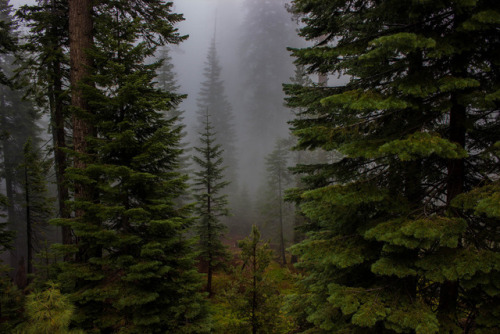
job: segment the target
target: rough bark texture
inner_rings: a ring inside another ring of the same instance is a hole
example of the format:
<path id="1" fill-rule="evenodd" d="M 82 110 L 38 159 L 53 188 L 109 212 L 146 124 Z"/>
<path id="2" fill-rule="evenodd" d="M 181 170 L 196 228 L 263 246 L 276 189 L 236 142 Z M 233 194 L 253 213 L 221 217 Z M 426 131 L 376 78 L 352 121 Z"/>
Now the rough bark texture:
<path id="1" fill-rule="evenodd" d="M 92 134 L 92 127 L 84 116 L 89 110 L 88 104 L 84 97 L 80 86 L 87 76 L 91 64 L 91 60 L 87 52 L 91 47 L 93 42 L 92 33 L 93 26 L 92 21 L 92 0 L 69 0 L 69 22 L 70 44 L 70 78 L 72 90 L 71 101 L 71 105 L 73 109 L 73 144 L 76 155 L 74 159 L 74 167 L 82 169 L 86 167 L 85 161 L 81 159 L 79 155 L 87 153 L 87 143 L 86 138 Z M 89 190 L 80 184 L 75 184 L 75 199 L 89 198 Z M 74 213 L 77 217 L 82 215 L 82 211 L 78 210 Z"/>

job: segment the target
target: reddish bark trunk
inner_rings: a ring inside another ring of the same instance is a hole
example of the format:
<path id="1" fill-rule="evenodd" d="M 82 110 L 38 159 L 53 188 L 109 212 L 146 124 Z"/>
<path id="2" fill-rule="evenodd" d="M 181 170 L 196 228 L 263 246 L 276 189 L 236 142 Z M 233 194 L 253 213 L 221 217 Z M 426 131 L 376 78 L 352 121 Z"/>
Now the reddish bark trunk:
<path id="1" fill-rule="evenodd" d="M 86 138 L 92 134 L 92 128 L 88 121 L 84 115 L 90 112 L 87 102 L 83 95 L 81 87 L 89 73 L 89 69 L 91 65 L 91 59 L 88 55 L 88 51 L 92 46 L 93 42 L 92 33 L 93 26 L 92 21 L 92 0 L 69 0 L 69 31 L 70 53 L 70 78 L 72 90 L 71 100 L 71 104 L 73 108 L 73 143 L 76 154 L 74 161 L 74 167 L 81 169 L 86 168 L 86 162 L 78 155 L 87 154 L 88 147 Z M 81 199 L 90 198 L 89 190 L 81 184 L 75 184 L 75 199 Z M 77 217 L 83 214 L 80 209 L 74 213 Z"/>

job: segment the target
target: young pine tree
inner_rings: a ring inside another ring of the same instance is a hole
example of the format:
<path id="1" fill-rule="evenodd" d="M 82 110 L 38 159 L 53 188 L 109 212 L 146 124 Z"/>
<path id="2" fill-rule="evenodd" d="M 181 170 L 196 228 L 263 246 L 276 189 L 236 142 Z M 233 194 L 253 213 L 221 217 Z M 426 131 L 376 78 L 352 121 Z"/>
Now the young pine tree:
<path id="1" fill-rule="evenodd" d="M 229 215 L 227 195 L 221 193 L 229 183 L 223 180 L 225 168 L 222 165 L 224 161 L 222 156 L 224 152 L 220 144 L 216 144 L 216 134 L 211 126 L 210 117 L 207 110 L 205 115 L 204 126 L 204 132 L 200 132 L 200 147 L 194 147 L 200 156 L 193 156 L 194 162 L 198 165 L 199 171 L 195 172 L 194 186 L 195 194 L 194 196 L 197 202 L 196 208 L 196 212 L 199 217 L 197 225 L 197 233 L 200 239 L 199 244 L 199 249 L 203 267 L 206 267 L 207 273 L 207 282 L 206 289 L 211 297 L 213 293 L 212 288 L 212 278 L 214 270 L 224 265 L 228 260 L 230 256 L 226 246 L 221 241 L 224 231 L 228 228 L 221 222 L 220 218 Z"/>
<path id="2" fill-rule="evenodd" d="M 238 245 L 241 250 L 240 256 L 243 263 L 241 269 L 241 285 L 243 289 L 243 296 L 244 302 L 241 309 L 239 310 L 246 321 L 246 326 L 242 328 L 241 333 L 271 333 L 279 327 L 280 323 L 279 311 L 280 306 L 278 292 L 276 288 L 266 276 L 266 271 L 271 263 L 272 259 L 272 251 L 267 243 L 262 243 L 258 228 L 254 225 L 249 236 L 243 240 L 239 241 Z"/>
<path id="3" fill-rule="evenodd" d="M 31 334 L 79 334 L 83 333 L 81 330 L 69 330 L 71 319 L 74 312 L 74 308 L 68 296 L 62 294 L 56 284 L 48 283 L 46 288 L 42 291 L 34 291 L 26 297 L 25 306 L 26 322 L 16 328 L 16 333 Z"/>
<path id="4" fill-rule="evenodd" d="M 108 333 L 188 333 L 210 331 L 206 321 L 205 304 L 200 291 L 200 278 L 196 270 L 192 243 L 184 234 L 191 221 L 189 209 L 175 206 L 175 200 L 185 189 L 185 178 L 177 172 L 178 167 L 180 128 L 175 126 L 173 120 L 165 120 L 163 112 L 177 106 L 179 95 L 155 88 L 154 81 L 159 63 L 146 64 L 146 59 L 154 55 L 155 45 L 165 41 L 175 43 L 182 40 L 173 27 L 183 16 L 170 13 L 172 3 L 166 4 L 161 1 L 151 1 L 148 6 L 135 7 L 133 2 L 103 1 L 94 8 L 94 47 L 87 51 L 94 61 L 87 84 L 82 84 L 81 89 L 92 110 L 92 123 L 95 128 L 95 136 L 87 138 L 88 150 L 86 154 L 77 153 L 86 166 L 68 169 L 67 177 L 92 189 L 92 198 L 78 197 L 70 204 L 72 209 L 82 212 L 73 218 L 55 220 L 59 224 L 71 227 L 77 239 L 76 245 L 58 246 L 63 251 L 72 253 L 71 260 L 59 264 L 59 278 L 63 292 L 69 294 L 76 308 L 73 318 L 78 327 L 86 331 L 97 330 Z"/>

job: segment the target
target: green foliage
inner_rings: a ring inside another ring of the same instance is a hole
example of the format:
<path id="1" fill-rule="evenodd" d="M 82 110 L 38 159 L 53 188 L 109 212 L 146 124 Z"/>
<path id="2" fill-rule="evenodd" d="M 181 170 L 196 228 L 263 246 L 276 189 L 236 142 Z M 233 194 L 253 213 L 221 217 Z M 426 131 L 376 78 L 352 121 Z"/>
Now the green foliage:
<path id="1" fill-rule="evenodd" d="M 196 128 L 198 133 L 205 133 L 206 129 L 206 113 L 210 113 L 210 124 L 215 135 L 214 140 L 214 144 L 219 145 L 221 150 L 221 157 L 226 167 L 225 176 L 229 183 L 225 192 L 236 189 L 236 172 L 237 166 L 235 141 L 236 143 L 236 135 L 234 127 L 234 116 L 231 104 L 229 102 L 225 90 L 224 82 L 221 78 L 222 67 L 219 62 L 216 45 L 216 37 L 214 34 L 209 47 L 207 57 L 203 71 L 204 80 L 201 84 L 197 99 L 197 116 L 198 124 Z M 200 145 L 206 145 L 202 141 Z"/>
<path id="2" fill-rule="evenodd" d="M 33 273 L 34 254 L 39 251 L 41 246 L 39 243 L 44 239 L 44 235 L 48 226 L 49 219 L 52 218 L 54 210 L 54 199 L 49 196 L 47 186 L 47 177 L 50 169 L 51 161 L 43 161 L 38 148 L 34 148 L 30 137 L 23 148 L 24 156 L 24 162 L 18 167 L 24 175 L 23 189 L 24 191 L 24 204 L 26 211 L 26 241 L 28 249 L 27 257 L 28 267 L 28 274 Z"/>
<path id="3" fill-rule="evenodd" d="M 14 231 L 9 231 L 8 228 L 8 223 L 2 222 L 0 224 L 0 254 L 1 254 L 12 247 L 12 241 L 15 235 Z M 2 194 L 0 194 L 0 209 L 4 210 L 7 205 L 7 198 Z M 4 218 L 6 216 L 4 215 L 0 215 L 0 218 Z"/>
<path id="4" fill-rule="evenodd" d="M 56 284 L 48 282 L 46 290 L 29 294 L 26 298 L 25 307 L 25 311 L 27 319 L 25 324 L 23 324 L 16 329 L 16 333 L 35 334 L 67 334 L 72 333 L 76 334 L 84 332 L 78 330 L 70 330 L 69 327 L 72 316 L 74 312 L 74 307 L 70 301 L 68 296 L 62 294 Z"/>
<path id="5" fill-rule="evenodd" d="M 282 265 L 287 263 L 285 251 L 287 245 L 287 240 L 291 240 L 291 233 L 294 209 L 292 205 L 284 202 L 285 194 L 285 190 L 292 185 L 293 178 L 289 168 L 291 157 L 291 144 L 290 140 L 284 139 L 277 139 L 273 151 L 266 156 L 266 183 L 262 186 L 263 191 L 258 203 L 262 224 L 261 228 L 264 234 L 270 236 L 275 243 L 279 244 L 279 253 Z"/>
<path id="6" fill-rule="evenodd" d="M 94 6 L 94 47 L 88 51 L 94 64 L 82 90 L 93 114 L 83 115 L 92 121 L 95 136 L 87 138 L 88 151 L 78 157 L 87 163 L 84 168 L 67 168 L 67 177 L 73 185 L 80 182 L 91 191 L 88 198 L 77 198 L 69 203 L 71 209 L 80 213 L 73 218 L 55 220 L 54 223 L 71 227 L 77 240 L 75 245 L 61 245 L 56 248 L 66 253 L 67 261 L 59 263 L 57 278 L 63 293 L 67 294 L 76 308 L 71 324 L 88 332 L 127 333 L 197 333 L 209 331 L 206 303 L 200 290 L 201 278 L 195 267 L 193 243 L 185 234 L 192 223 L 189 207 L 177 205 L 177 199 L 186 190 L 185 175 L 178 174 L 181 130 L 174 119 L 165 119 L 164 113 L 178 105 L 183 96 L 156 88 L 154 82 L 160 62 L 146 63 L 146 59 L 155 53 L 155 46 L 166 42 L 177 43 L 183 39 L 176 31 L 173 25 L 183 17 L 170 12 L 172 4 L 161 1 L 150 1 L 139 6 L 127 1 L 103 1 Z"/>
<path id="7" fill-rule="evenodd" d="M 9 4 L 9 0 L 2 0 L 0 3 L 0 56 L 2 59 L 4 54 L 12 54 L 18 47 L 17 43 L 18 43 L 16 34 L 14 32 L 16 26 L 11 14 L 12 7 L 13 6 Z M 12 85 L 9 73 L 5 73 L 3 67 L 0 71 L 0 85 Z"/>
<path id="8" fill-rule="evenodd" d="M 23 318 L 22 310 L 24 301 L 24 294 L 22 290 L 18 289 L 9 276 L 10 272 L 12 269 L 4 265 L 0 261 L 0 333 L 11 333 L 18 324 L 22 322 Z"/>
<path id="9" fill-rule="evenodd" d="M 283 312 L 284 294 L 292 289 L 290 283 L 293 279 L 287 269 L 280 267 L 276 262 L 272 261 L 272 252 L 267 244 L 262 244 L 260 240 L 260 231 L 253 225 L 251 235 L 238 243 L 241 250 L 240 258 L 242 262 L 241 266 L 236 266 L 230 274 L 219 278 L 215 282 L 217 293 L 214 299 L 214 332 L 227 334 L 252 333 L 289 333 L 294 330 L 295 324 L 292 318 Z"/>
<path id="10" fill-rule="evenodd" d="M 492 320 L 497 308 L 487 311 L 483 306 L 498 303 L 497 286 L 493 281 L 498 277 L 498 202 L 498 89 L 500 40 L 497 35 L 499 3 L 488 1 L 360 1 L 294 0 L 292 6 L 294 12 L 305 22 L 300 34 L 307 39 L 317 41 L 316 46 L 291 50 L 297 61 L 310 74 L 337 76 L 345 75 L 349 82 L 336 86 L 303 84 L 285 85 L 288 106 L 301 112 L 292 123 L 292 130 L 298 141 L 297 148 L 340 153 L 340 158 L 321 164 L 298 165 L 294 170 L 303 175 L 301 187 L 292 192 L 306 219 L 303 229 L 308 232 L 307 239 L 290 249 L 302 260 L 297 265 L 304 272 L 298 289 L 289 299 L 288 306 L 298 319 L 302 333 L 446 333 L 499 330 L 500 322 Z"/>
<path id="11" fill-rule="evenodd" d="M 197 234 L 200 238 L 199 247 L 199 251 L 202 262 L 207 268 L 207 291 L 212 295 L 212 289 L 211 284 L 213 271 L 223 266 L 229 260 L 230 256 L 226 246 L 222 242 L 222 237 L 226 227 L 221 221 L 221 217 L 229 215 L 227 196 L 223 192 L 229 183 L 224 181 L 223 150 L 220 144 L 216 144 L 216 135 L 213 131 L 210 120 L 210 116 L 207 109 L 205 116 L 204 126 L 205 130 L 200 135 L 200 141 L 202 146 L 194 148 L 201 156 L 194 156 L 193 159 L 199 168 L 199 172 L 195 172 L 194 186 L 196 203 L 196 213 L 199 217 L 196 227 Z"/>

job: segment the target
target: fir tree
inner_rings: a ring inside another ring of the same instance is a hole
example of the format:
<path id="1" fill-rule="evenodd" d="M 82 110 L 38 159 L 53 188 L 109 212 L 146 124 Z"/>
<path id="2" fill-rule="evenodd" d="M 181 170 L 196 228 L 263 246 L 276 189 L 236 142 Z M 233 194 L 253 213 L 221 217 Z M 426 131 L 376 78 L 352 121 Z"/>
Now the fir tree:
<path id="1" fill-rule="evenodd" d="M 69 5 L 67 0 L 40 0 L 36 6 L 23 6 L 15 13 L 29 29 L 29 33 L 25 34 L 22 49 L 24 53 L 21 58 L 21 71 L 28 80 L 28 86 L 27 93 L 36 104 L 40 111 L 50 114 L 50 128 L 52 135 L 52 146 L 54 150 L 54 165 L 58 198 L 58 216 L 64 218 L 70 218 L 70 213 L 66 206 L 66 202 L 69 198 L 69 193 L 64 174 L 66 168 L 69 164 L 66 152 L 67 141 L 66 134 L 69 130 L 65 124 L 69 124 L 69 116 L 68 107 L 71 96 L 67 87 L 69 80 L 69 43 L 68 20 Z M 62 234 L 63 243 L 68 244 L 73 242 L 71 232 L 68 227 L 62 227 Z"/>
<path id="2" fill-rule="evenodd" d="M 244 302 L 240 311 L 245 318 L 246 322 L 246 326 L 242 328 L 241 333 L 272 333 L 279 322 L 279 303 L 273 300 L 277 293 L 275 288 L 266 276 L 266 272 L 272 260 L 272 251 L 267 243 L 262 243 L 260 237 L 260 233 L 257 227 L 254 225 L 249 236 L 243 240 L 239 241 L 238 245 L 241 250 L 241 259 L 243 262 L 241 269 L 241 276 L 244 293 Z"/>
<path id="3" fill-rule="evenodd" d="M 173 25 L 182 19 L 182 15 L 170 13 L 172 4 L 159 1 L 151 1 L 138 7 L 132 2 L 103 1 L 94 7 L 94 46 L 88 53 L 94 62 L 87 83 L 80 86 L 92 111 L 92 123 L 95 128 L 95 136 L 87 137 L 88 151 L 78 155 L 86 165 L 68 169 L 68 178 L 93 189 L 91 198 L 78 197 L 70 204 L 73 210 L 80 210 L 81 214 L 71 219 L 58 219 L 57 223 L 72 227 L 77 239 L 77 245 L 59 246 L 62 251 L 74 253 L 74 260 L 59 264 L 61 289 L 69 294 L 76 307 L 74 321 L 86 332 L 98 328 L 101 332 L 154 333 L 188 333 L 209 331 L 205 318 L 205 304 L 199 291 L 200 279 L 195 267 L 191 241 L 186 238 L 185 232 L 191 221 L 188 208 L 176 208 L 174 201 L 185 190 L 185 178 L 177 173 L 178 166 L 180 129 L 163 117 L 163 111 L 177 106 L 180 96 L 154 88 L 154 80 L 160 63 L 145 64 L 146 58 L 154 55 L 155 46 L 165 42 L 176 43 L 184 38 L 176 33 Z"/>
<path id="4" fill-rule="evenodd" d="M 205 127 L 201 125 L 205 123 L 207 109 L 211 114 L 211 122 L 213 125 L 214 131 L 217 135 L 216 143 L 222 147 L 222 158 L 227 168 L 226 175 L 226 179 L 232 183 L 232 188 L 236 187 L 236 173 L 237 165 L 235 144 L 236 140 L 234 128 L 234 117 L 231 104 L 228 101 L 225 91 L 224 83 L 221 78 L 221 73 L 222 69 L 220 65 L 216 47 L 215 35 L 211 42 L 206 60 L 203 74 L 205 79 L 201 84 L 201 88 L 197 99 L 198 113 L 198 125 L 197 132 L 201 132 L 205 131 Z"/>
<path id="5" fill-rule="evenodd" d="M 285 233 L 290 224 L 288 224 L 291 214 L 290 206 L 284 203 L 284 195 L 285 189 L 291 185 L 292 178 L 288 169 L 290 149 L 290 144 L 288 140 L 284 139 L 277 139 L 274 150 L 266 156 L 266 169 L 267 173 L 266 194 L 264 208 L 265 220 L 266 224 L 278 229 L 279 249 L 282 265 L 286 265 L 285 242 Z"/>
<path id="6" fill-rule="evenodd" d="M 164 91 L 167 92 L 178 94 L 180 86 L 177 84 L 176 75 L 170 54 L 170 50 L 168 47 L 164 46 L 157 55 L 157 59 L 161 60 L 161 65 L 157 70 L 157 86 Z M 169 119 L 175 119 L 176 125 L 174 126 L 181 128 L 181 137 L 182 137 L 180 146 L 183 150 L 183 154 L 179 157 L 179 166 L 180 164 L 179 172 L 185 174 L 189 174 L 190 160 L 189 154 L 190 150 L 186 141 L 187 133 L 185 130 L 186 126 L 183 122 L 184 118 L 183 116 L 184 110 L 179 109 L 180 98 L 173 107 L 165 111 L 165 116 Z M 182 198 L 187 201 L 189 196 L 188 191 Z M 185 98 L 186 94 L 179 97 Z"/>
<path id="7" fill-rule="evenodd" d="M 40 249 L 39 243 L 43 237 L 44 230 L 48 225 L 48 220 L 53 218 L 53 199 L 49 197 L 46 183 L 51 161 L 42 161 L 39 151 L 33 146 L 31 138 L 27 142 L 24 146 L 24 162 L 18 167 L 24 175 L 23 189 L 24 193 L 24 204 L 26 212 L 26 220 L 27 274 L 33 274 L 34 253 Z"/>
<path id="8" fill-rule="evenodd" d="M 295 0 L 295 11 L 304 15 L 305 26 L 300 33 L 311 40 L 323 37 L 321 45 L 293 51 L 298 63 L 305 65 L 310 73 L 351 75 L 351 80 L 341 87 L 313 87 L 287 86 L 289 106 L 306 108 L 305 114 L 293 122 L 300 147 L 340 152 L 342 157 L 326 165 L 299 166 L 298 171 L 306 173 L 304 188 L 300 195 L 301 209 L 308 218 L 308 239 L 294 248 L 308 274 L 302 282 L 302 291 L 293 298 L 316 332 L 383 333 L 452 333 L 476 331 L 498 332 L 498 291 L 493 282 L 499 276 L 497 239 L 498 202 L 486 211 L 480 203 L 491 203 L 498 192 L 498 158 L 495 153 L 499 138 L 493 129 L 498 128 L 498 62 L 494 59 L 499 50 L 498 26 L 499 4 L 488 1 L 404 2 L 393 1 L 371 2 L 321 1 Z"/>
<path id="9" fill-rule="evenodd" d="M 13 32 L 15 28 L 15 24 L 12 19 L 11 14 L 12 7 L 9 3 L 9 0 L 2 0 L 0 3 L 0 55 L 8 54 L 12 54 L 17 48 L 17 37 Z M 9 77 L 10 75 L 4 71 L 3 67 L 0 71 L 0 85 L 10 85 L 12 84 Z"/>
<path id="10" fill-rule="evenodd" d="M 196 211 L 199 217 L 199 221 L 197 225 L 197 233 L 200 239 L 199 247 L 200 255 L 203 264 L 207 271 L 207 282 L 206 289 L 211 297 L 213 293 L 212 288 L 212 278 L 214 270 L 227 262 L 229 255 L 226 247 L 221 240 L 226 227 L 219 218 L 229 215 L 227 195 L 220 194 L 230 182 L 223 181 L 225 168 L 221 165 L 224 163 L 223 156 L 223 150 L 220 144 L 216 144 L 216 134 L 211 126 L 210 117 L 207 110 L 205 115 L 206 119 L 203 123 L 205 128 L 204 132 L 200 133 L 200 142 L 202 146 L 194 148 L 201 155 L 192 157 L 199 167 L 199 171 L 195 173 L 196 177 L 194 181 L 195 198 L 197 202 Z"/>
<path id="11" fill-rule="evenodd" d="M 15 268 L 22 257 L 26 258 L 25 245 L 25 211 L 23 207 L 24 197 L 22 189 L 24 177 L 16 168 L 23 162 L 23 146 L 29 137 L 36 138 L 38 129 L 34 122 L 40 117 L 33 109 L 30 103 L 23 100 L 23 91 L 16 88 L 12 79 L 16 69 L 14 65 L 15 56 L 11 51 L 0 55 L 0 63 L 3 75 L 9 78 L 9 86 L 0 84 L 0 152 L 2 156 L 1 175 L 5 183 L 5 192 L 8 202 L 7 211 L 10 230 L 16 232 L 11 253 L 11 266 Z M 0 1 L 0 18 L 10 30 L 6 32 L 15 40 L 17 26 L 15 22 L 9 1 Z"/>

